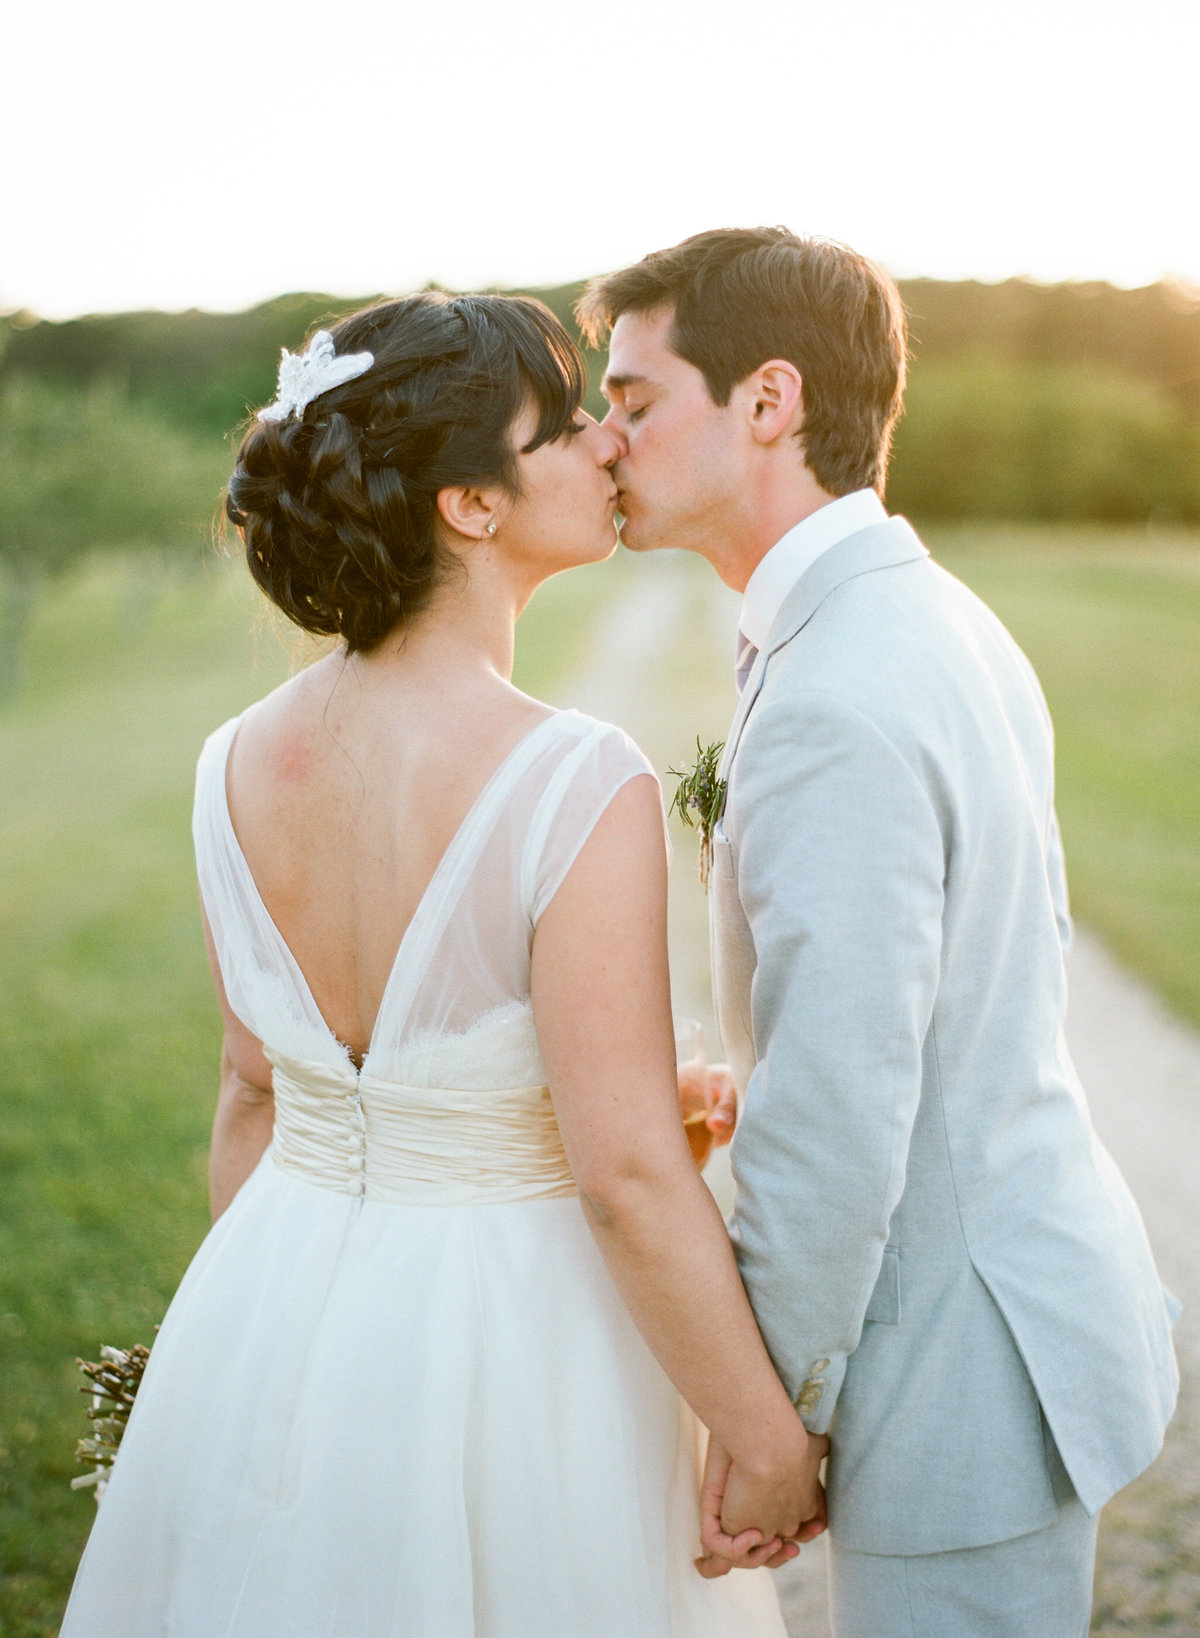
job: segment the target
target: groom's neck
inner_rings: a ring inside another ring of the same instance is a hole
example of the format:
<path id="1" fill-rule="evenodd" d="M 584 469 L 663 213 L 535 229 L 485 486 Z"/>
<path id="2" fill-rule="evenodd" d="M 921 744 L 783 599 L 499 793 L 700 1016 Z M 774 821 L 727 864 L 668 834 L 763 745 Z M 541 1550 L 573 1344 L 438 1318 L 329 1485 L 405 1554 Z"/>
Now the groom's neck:
<path id="1" fill-rule="evenodd" d="M 798 524 L 835 498 L 818 484 L 805 466 L 783 473 L 767 472 L 750 488 L 736 526 L 719 542 L 715 542 L 710 561 L 725 584 L 741 594 L 760 561 L 780 539 Z"/>

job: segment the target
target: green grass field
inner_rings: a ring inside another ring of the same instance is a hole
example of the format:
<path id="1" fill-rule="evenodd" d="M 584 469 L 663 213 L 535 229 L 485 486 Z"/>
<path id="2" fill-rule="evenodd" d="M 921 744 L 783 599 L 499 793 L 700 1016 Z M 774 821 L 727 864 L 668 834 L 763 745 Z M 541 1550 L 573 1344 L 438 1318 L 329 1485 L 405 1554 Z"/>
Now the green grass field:
<path id="1" fill-rule="evenodd" d="M 27 694 L 0 710 L 0 1388 L 0 1632 L 18 1638 L 54 1633 L 94 1507 L 89 1495 L 69 1491 L 74 1440 L 86 1427 L 72 1360 L 106 1342 L 146 1341 L 207 1224 L 205 1170 L 219 1036 L 196 912 L 189 829 L 192 769 L 205 733 L 286 674 L 305 649 L 279 634 L 246 584 L 215 563 L 189 578 L 149 577 L 143 564 L 106 564 L 53 592 L 36 619 Z M 999 610 L 1039 667 L 1059 726 L 1061 810 L 1077 911 L 1186 1015 L 1200 1023 L 1200 712 L 1200 538 L 1030 531 L 932 536 L 934 551 Z M 568 674 L 583 652 L 594 614 L 636 584 L 637 565 L 623 559 L 549 583 L 521 623 L 518 681 L 569 704 Z M 728 656 L 687 653 L 679 664 L 726 666 Z"/>
<path id="2" fill-rule="evenodd" d="M 1032 659 L 1040 675 L 1056 725 L 1059 804 L 1074 913 L 1102 935 L 1114 953 L 1149 980 L 1180 1014 L 1200 1026 L 1200 539 L 1194 533 L 1151 537 L 1130 531 L 1103 535 L 1087 530 L 930 533 L 934 554 L 996 609 Z"/>

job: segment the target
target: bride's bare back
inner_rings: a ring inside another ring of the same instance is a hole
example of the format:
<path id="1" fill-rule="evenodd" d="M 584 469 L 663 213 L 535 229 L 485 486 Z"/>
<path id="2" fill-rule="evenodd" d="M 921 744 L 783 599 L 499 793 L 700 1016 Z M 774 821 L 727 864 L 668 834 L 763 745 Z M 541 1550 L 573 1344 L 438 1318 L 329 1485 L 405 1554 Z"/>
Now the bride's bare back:
<path id="1" fill-rule="evenodd" d="M 416 663 L 371 675 L 334 654 L 291 680 L 245 716 L 228 761 L 227 794 L 236 833 L 263 901 L 301 970 L 327 1025 L 361 1063 L 401 939 L 443 855 L 488 779 L 520 738 L 550 711 L 499 680 L 458 684 Z"/>

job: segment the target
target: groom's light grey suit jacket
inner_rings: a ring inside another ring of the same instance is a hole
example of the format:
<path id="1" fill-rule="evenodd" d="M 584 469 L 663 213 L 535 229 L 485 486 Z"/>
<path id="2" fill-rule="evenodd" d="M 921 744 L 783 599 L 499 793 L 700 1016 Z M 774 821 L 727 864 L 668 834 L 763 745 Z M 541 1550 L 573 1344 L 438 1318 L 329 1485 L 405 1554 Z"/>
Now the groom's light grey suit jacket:
<path id="1" fill-rule="evenodd" d="M 1094 1512 L 1158 1452 L 1178 1389 L 1168 1309 L 1134 1200 L 1094 1133 L 1063 1035 L 1068 908 L 1053 796 L 1053 732 L 1033 669 L 997 619 L 968 589 L 933 563 L 906 521 L 895 518 L 845 539 L 816 560 L 788 595 L 742 693 L 723 761 L 729 788 L 711 869 L 714 977 L 721 1031 L 745 1104 L 732 1154 L 737 1191 L 732 1229 L 742 1274 L 773 1359 L 811 1430 L 831 1434 L 830 1529 L 846 1548 L 907 1555 L 986 1544 L 1039 1528 L 1057 1516 L 1045 1458 L 1043 1414 L 1083 1504 Z"/>

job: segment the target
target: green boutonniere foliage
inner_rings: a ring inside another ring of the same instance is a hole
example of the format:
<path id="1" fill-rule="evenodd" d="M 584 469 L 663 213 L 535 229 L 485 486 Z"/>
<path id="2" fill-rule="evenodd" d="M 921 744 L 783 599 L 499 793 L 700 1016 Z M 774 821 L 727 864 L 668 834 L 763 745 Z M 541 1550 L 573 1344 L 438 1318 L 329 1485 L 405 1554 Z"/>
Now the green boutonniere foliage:
<path id="1" fill-rule="evenodd" d="M 722 741 L 703 747 L 697 737 L 697 760 L 691 769 L 668 768 L 667 773 L 679 781 L 670 810 L 678 812 L 682 822 L 690 828 L 698 828 L 701 836 L 700 857 L 700 883 L 707 890 L 712 854 L 712 837 L 714 829 L 723 812 L 726 792 L 726 782 L 718 778 L 717 772 L 724 746 Z"/>

